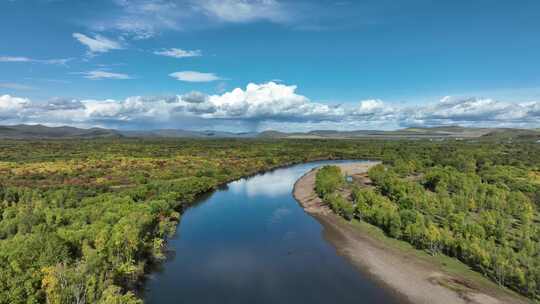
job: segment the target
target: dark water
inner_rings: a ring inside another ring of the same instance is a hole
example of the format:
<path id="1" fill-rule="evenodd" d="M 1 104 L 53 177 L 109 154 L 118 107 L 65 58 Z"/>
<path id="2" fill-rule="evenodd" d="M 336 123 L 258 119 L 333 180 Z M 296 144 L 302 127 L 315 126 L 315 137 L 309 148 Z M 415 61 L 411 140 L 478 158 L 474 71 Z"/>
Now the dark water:
<path id="1" fill-rule="evenodd" d="M 358 272 L 342 257 L 336 254 L 335 250 L 322 236 L 322 226 L 298 205 L 291 193 L 294 183 L 299 177 L 312 168 L 328 162 L 315 162 L 281 169 L 230 183 L 223 189 L 202 198 L 201 202 L 184 213 L 176 236 L 169 240 L 169 247 L 176 252 L 147 282 L 145 292 L 145 302 L 154 304 L 177 303 L 379 303 L 398 303 L 389 292 L 376 284 L 368 276 Z"/>

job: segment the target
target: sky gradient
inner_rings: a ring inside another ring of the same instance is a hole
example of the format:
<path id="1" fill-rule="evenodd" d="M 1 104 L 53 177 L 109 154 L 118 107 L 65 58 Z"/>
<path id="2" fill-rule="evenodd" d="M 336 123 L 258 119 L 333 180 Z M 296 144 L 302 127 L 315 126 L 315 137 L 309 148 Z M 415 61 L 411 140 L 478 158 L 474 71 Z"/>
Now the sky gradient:
<path id="1" fill-rule="evenodd" d="M 40 0 L 3 0 L 0 7 L 0 124 L 39 123 L 50 125 L 97 126 L 127 129 L 168 128 L 256 131 L 267 129 L 290 131 L 318 129 L 393 129 L 405 127 L 457 124 L 469 126 L 540 127 L 540 1 L 389 1 L 183 0 L 106 0 L 86 1 Z"/>

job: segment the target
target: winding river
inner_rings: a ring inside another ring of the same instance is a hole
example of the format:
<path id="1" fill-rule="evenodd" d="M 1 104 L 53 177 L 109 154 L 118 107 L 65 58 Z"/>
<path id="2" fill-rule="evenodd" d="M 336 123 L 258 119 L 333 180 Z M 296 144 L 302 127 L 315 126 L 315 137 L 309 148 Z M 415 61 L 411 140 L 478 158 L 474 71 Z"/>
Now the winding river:
<path id="1" fill-rule="evenodd" d="M 149 278 L 144 291 L 145 303 L 159 304 L 178 303 L 290 303 L 400 303 L 391 293 L 379 285 L 368 275 L 358 271 L 336 252 L 335 248 L 324 239 L 322 226 L 313 218 L 304 212 L 292 196 L 292 188 L 297 179 L 312 168 L 339 161 L 324 161 L 307 163 L 279 169 L 229 183 L 222 188 L 203 197 L 183 214 L 176 236 L 170 239 L 168 243 L 174 254 Z"/>

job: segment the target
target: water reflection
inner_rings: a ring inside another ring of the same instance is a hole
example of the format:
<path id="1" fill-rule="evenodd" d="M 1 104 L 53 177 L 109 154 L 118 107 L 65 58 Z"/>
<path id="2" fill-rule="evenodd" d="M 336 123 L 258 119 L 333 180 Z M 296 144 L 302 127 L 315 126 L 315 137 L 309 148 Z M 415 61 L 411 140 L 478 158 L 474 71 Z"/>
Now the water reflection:
<path id="1" fill-rule="evenodd" d="M 248 179 L 243 179 L 230 183 L 229 184 L 229 189 L 236 194 L 240 194 L 244 193 L 251 198 L 257 196 L 277 197 L 291 192 L 293 186 L 298 177 L 296 172 L 294 170 L 278 169 L 262 175 L 258 175 Z"/>
<path id="2" fill-rule="evenodd" d="M 379 287 L 366 276 L 359 273 L 322 238 L 322 226 L 303 211 L 292 196 L 291 191 L 295 181 L 303 174 L 321 163 L 311 163 L 280 169 L 231 183 L 203 199 L 203 203 L 197 204 L 183 215 L 177 234 L 169 243 L 169 247 L 177 252 L 175 258 L 167 261 L 160 272 L 153 275 L 147 284 L 145 294 L 145 303 L 305 303 L 397 303 L 385 290 Z"/>
<path id="3" fill-rule="evenodd" d="M 280 207 L 282 208 L 277 208 L 277 209 L 273 211 L 270 217 L 270 222 L 273 224 L 275 224 L 279 222 L 285 217 L 292 214 L 292 210 L 290 208 Z"/>

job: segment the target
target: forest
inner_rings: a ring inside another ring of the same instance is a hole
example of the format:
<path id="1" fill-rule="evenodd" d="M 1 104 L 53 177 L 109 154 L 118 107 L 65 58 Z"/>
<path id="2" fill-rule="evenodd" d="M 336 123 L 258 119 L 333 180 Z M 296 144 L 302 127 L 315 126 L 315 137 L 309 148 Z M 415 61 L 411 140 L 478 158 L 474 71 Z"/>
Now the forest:
<path id="1" fill-rule="evenodd" d="M 540 145 L 532 143 L 456 142 L 356 140 L 233 139 L 213 140 L 175 139 L 119 139 L 26 140 L 4 140 L 0 142 L 0 304 L 33 303 L 141 303 L 140 287 L 152 266 L 165 259 L 167 238 L 173 234 L 183 212 L 198 196 L 230 181 L 276 167 L 320 159 L 380 159 L 385 164 L 369 172 L 375 185 L 372 189 L 354 188 L 354 203 L 336 195 L 337 189 L 346 185 L 336 169 L 321 170 L 317 190 L 346 217 L 356 217 L 382 227 L 389 235 L 409 241 L 420 248 L 457 257 L 500 283 L 533 297 L 538 296 L 540 280 L 538 225 L 538 210 L 540 195 Z"/>
<path id="2" fill-rule="evenodd" d="M 532 299 L 540 300 L 540 186 L 540 155 L 538 145 L 522 144 L 471 144 L 450 145 L 421 145 L 397 147 L 395 153 L 385 154 L 383 163 L 370 169 L 368 173 L 368 182 L 347 181 L 337 166 L 326 166 L 319 170 L 316 177 L 316 192 L 333 211 L 349 220 L 354 219 L 366 222 L 381 228 L 389 237 L 403 240 L 433 255 L 442 254 L 456 258 L 495 282 L 512 289 Z"/>
<path id="3" fill-rule="evenodd" d="M 323 144 L 317 141 L 265 140 L 94 139 L 90 140 L 52 140 L 30 141 L 4 140 L 0 142 L 0 303 L 142 303 L 138 291 L 149 268 L 165 258 L 166 240 L 173 233 L 182 213 L 199 194 L 209 191 L 226 182 L 276 167 L 318 159 L 363 157 L 374 153 L 367 149 L 357 149 L 355 144 L 333 141 Z"/>

